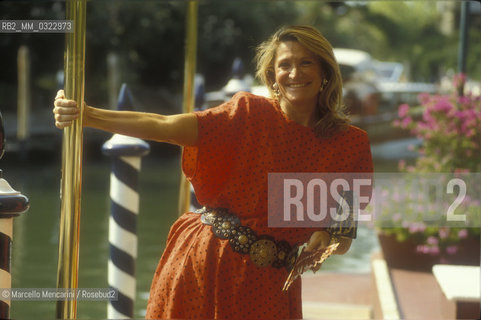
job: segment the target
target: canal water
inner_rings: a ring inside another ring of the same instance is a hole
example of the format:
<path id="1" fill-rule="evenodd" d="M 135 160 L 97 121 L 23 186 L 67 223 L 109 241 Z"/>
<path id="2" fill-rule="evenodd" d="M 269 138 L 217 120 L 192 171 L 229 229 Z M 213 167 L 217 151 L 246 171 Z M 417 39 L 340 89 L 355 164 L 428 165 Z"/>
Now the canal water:
<path id="1" fill-rule="evenodd" d="M 15 189 L 20 191 L 30 199 L 31 207 L 28 212 L 15 219 L 12 270 L 12 288 L 56 288 L 58 238 L 60 171 L 60 154 L 52 159 L 32 160 L 27 162 L 2 160 L 0 164 L 4 177 Z M 137 299 L 135 303 L 135 317 L 139 318 L 144 315 L 151 279 L 164 245 L 169 228 L 176 218 L 178 189 L 180 175 L 179 156 L 168 156 L 150 155 L 143 158 L 140 176 L 140 213 L 138 219 L 138 258 L 136 267 L 137 281 Z M 100 156 L 93 160 L 85 160 L 83 166 L 82 209 L 81 219 L 79 288 L 107 288 L 108 238 L 110 161 Z M 345 256 L 334 256 L 324 263 L 322 270 L 334 272 L 370 272 L 370 255 L 379 248 L 373 229 L 362 228 L 350 251 Z M 55 301 L 12 301 L 11 318 L 26 319 L 44 317 L 53 318 L 55 314 Z M 106 317 L 106 301 L 78 301 L 78 319 L 97 319 Z M 4 158 L 9 158 L 8 152 Z"/>

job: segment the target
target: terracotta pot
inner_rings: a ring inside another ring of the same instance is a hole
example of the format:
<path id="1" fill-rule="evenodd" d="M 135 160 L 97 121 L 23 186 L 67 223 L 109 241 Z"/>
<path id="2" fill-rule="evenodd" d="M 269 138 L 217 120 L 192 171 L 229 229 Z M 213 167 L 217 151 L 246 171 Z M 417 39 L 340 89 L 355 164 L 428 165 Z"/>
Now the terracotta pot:
<path id="1" fill-rule="evenodd" d="M 473 237 L 461 240 L 458 246 L 458 251 L 454 254 L 450 255 L 446 254 L 434 255 L 419 253 L 416 250 L 417 244 L 409 240 L 399 243 L 393 235 L 378 234 L 378 238 L 381 246 L 383 255 L 389 267 L 393 268 L 404 269 L 419 271 L 431 272 L 433 265 L 438 264 L 471 265 L 480 265 L 480 238 Z"/>

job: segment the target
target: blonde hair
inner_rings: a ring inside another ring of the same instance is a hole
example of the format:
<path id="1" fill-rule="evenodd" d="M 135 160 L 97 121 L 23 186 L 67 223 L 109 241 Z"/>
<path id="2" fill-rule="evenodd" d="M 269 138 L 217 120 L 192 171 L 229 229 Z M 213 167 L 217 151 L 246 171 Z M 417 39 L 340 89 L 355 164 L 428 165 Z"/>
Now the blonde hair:
<path id="1" fill-rule="evenodd" d="M 328 82 L 320 93 L 318 103 L 319 113 L 321 117 L 314 128 L 318 134 L 323 136 L 328 135 L 338 130 L 347 128 L 350 121 L 345 112 L 345 108 L 342 102 L 342 79 L 339 66 L 334 56 L 333 50 L 331 45 L 325 37 L 316 29 L 310 26 L 287 26 L 280 29 L 266 41 L 257 46 L 256 57 L 257 70 L 256 75 L 267 87 L 272 96 L 274 96 L 273 84 L 275 83 L 275 77 L 274 64 L 276 56 L 276 51 L 280 43 L 288 41 L 296 41 L 317 56 L 321 63 L 322 75 Z"/>

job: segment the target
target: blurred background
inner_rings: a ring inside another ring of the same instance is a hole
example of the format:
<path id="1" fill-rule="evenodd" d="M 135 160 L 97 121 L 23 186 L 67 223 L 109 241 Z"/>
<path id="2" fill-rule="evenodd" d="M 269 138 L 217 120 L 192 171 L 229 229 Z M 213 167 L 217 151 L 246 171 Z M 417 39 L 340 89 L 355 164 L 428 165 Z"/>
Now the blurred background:
<path id="1" fill-rule="evenodd" d="M 369 132 L 377 172 L 397 172 L 399 159 L 414 162 L 418 154 L 411 147 L 421 142 L 408 131 L 392 126 L 401 104 L 417 105 L 419 93 L 442 93 L 451 89 L 451 78 L 459 72 L 460 20 L 460 2 L 450 1 L 203 1 L 199 3 L 196 93 L 196 108 L 204 108 L 219 104 L 240 89 L 264 94 L 265 90 L 254 78 L 254 48 L 282 25 L 309 24 L 316 26 L 332 44 L 343 74 L 345 102 L 356 124 Z M 63 85 L 65 34 L 27 33 L 0 33 L 0 106 L 7 137 L 7 151 L 0 163 L 6 180 L 30 199 L 31 209 L 15 220 L 12 270 L 13 288 L 53 288 L 56 284 L 61 146 L 62 131 L 55 129 L 51 112 L 54 95 Z M 114 108 L 121 83 L 127 83 L 133 94 L 135 110 L 169 114 L 181 112 L 184 64 L 186 1 L 154 1 L 94 0 L 88 2 L 85 78 L 85 99 L 89 105 Z M 150 142 L 151 153 L 143 159 L 140 181 L 139 250 L 137 265 L 137 287 L 136 316 L 141 317 L 144 313 L 152 276 L 162 251 L 169 227 L 176 218 L 180 173 L 180 147 Z M 101 154 L 102 144 L 110 138 L 110 134 L 84 129 L 84 154 L 79 288 L 107 287 L 109 190 L 110 160 Z M 65 1 L 1 1 L 0 20 L 18 20 L 65 19 Z M 472 1 L 466 56 L 466 89 L 479 95 L 481 74 L 481 7 Z M 369 272 L 371 254 L 380 247 L 372 230 L 364 230 L 348 255 L 331 259 L 322 268 L 342 272 Z M 55 302 L 13 301 L 11 317 L 20 319 L 54 314 Z M 21 131 L 17 116 L 19 69 L 20 61 L 27 61 L 29 102 L 25 128 Z M 106 313 L 106 302 L 85 302 L 78 304 L 78 318 L 103 318 Z"/>

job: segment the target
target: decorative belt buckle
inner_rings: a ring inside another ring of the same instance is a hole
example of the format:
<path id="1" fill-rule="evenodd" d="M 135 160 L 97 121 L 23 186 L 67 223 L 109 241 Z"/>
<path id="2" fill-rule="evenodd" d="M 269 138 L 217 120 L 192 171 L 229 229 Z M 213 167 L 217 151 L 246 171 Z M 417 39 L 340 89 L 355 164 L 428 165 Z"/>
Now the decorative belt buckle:
<path id="1" fill-rule="evenodd" d="M 201 218 L 200 218 L 202 223 L 208 225 L 213 225 L 214 221 L 215 223 L 216 216 L 214 213 L 209 211 L 210 212 L 205 212 L 201 214 Z"/>
<path id="2" fill-rule="evenodd" d="M 285 267 L 290 272 L 297 259 L 297 255 L 298 247 L 292 249 L 290 245 L 287 241 L 278 241 L 267 235 L 258 236 L 250 227 L 240 225 L 240 220 L 236 215 L 229 213 L 228 209 L 218 208 L 210 208 L 204 207 L 195 211 L 196 213 L 201 214 L 201 222 L 211 226 L 214 235 L 221 239 L 228 240 L 233 250 L 238 253 L 243 254 L 249 254 L 252 261 L 257 267 L 266 267 L 271 266 L 277 268 Z"/>
<path id="3" fill-rule="evenodd" d="M 253 263 L 258 267 L 267 267 L 273 264 L 277 259 L 277 247 L 274 241 L 267 238 L 263 238 L 258 240 L 251 245 L 250 250 L 250 257 Z"/>

